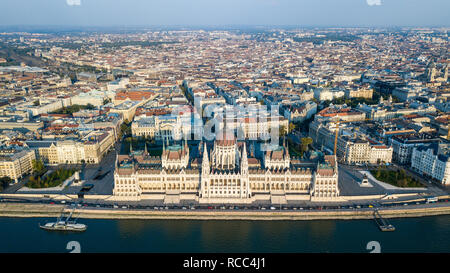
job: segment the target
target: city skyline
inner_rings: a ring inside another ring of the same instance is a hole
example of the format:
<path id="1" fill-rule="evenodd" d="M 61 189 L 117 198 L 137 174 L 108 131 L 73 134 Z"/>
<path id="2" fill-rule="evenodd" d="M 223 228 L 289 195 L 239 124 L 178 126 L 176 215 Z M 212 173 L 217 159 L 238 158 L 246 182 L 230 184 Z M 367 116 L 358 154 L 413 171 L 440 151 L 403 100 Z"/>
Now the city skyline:
<path id="1" fill-rule="evenodd" d="M 37 26 L 96 26 L 100 27 L 119 26 L 204 26 L 247 25 L 321 27 L 386 27 L 449 26 L 446 12 L 450 7 L 450 2 L 442 0 L 423 1 L 419 0 L 408 1 L 404 0 L 395 1 L 391 0 L 346 0 L 334 1 L 330 0 L 312 1 L 271 0 L 219 1 L 194 0 L 190 1 L 173 0 L 165 1 L 118 0 L 112 5 L 110 1 L 102 0 L 44 0 L 40 1 L 20 0 L 0 3 L 0 9 L 9 11 L 0 18 L 0 26 L 32 25 Z"/>

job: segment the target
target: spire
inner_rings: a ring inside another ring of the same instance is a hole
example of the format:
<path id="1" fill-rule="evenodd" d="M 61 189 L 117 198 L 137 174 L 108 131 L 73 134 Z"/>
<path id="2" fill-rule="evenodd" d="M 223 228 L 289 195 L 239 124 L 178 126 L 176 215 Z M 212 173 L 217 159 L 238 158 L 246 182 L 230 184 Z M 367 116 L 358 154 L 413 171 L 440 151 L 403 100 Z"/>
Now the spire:
<path id="1" fill-rule="evenodd" d="M 131 137 L 130 144 L 130 148 L 129 153 L 130 155 L 133 151 L 132 146 L 133 139 Z"/>
<path id="2" fill-rule="evenodd" d="M 189 149 L 187 141 L 187 136 L 185 139 L 184 149 L 184 153 L 186 154 L 189 154 Z"/>
<path id="3" fill-rule="evenodd" d="M 242 152 L 241 168 L 240 169 L 242 175 L 247 175 L 248 173 L 248 164 L 247 153 L 246 144 L 244 141 L 244 144 Z"/>
<path id="4" fill-rule="evenodd" d="M 242 154 L 242 164 L 248 164 L 247 153 L 246 147 L 246 143 L 244 142 Z"/>
<path id="5" fill-rule="evenodd" d="M 206 159 L 204 158 L 208 159 L 207 149 L 206 142 L 204 144 L 203 155 L 203 159 Z"/>
<path id="6" fill-rule="evenodd" d="M 144 144 L 144 154 L 147 155 L 148 153 L 147 149 L 147 145 L 145 141 Z"/>
<path id="7" fill-rule="evenodd" d="M 209 162 L 208 153 L 206 143 L 205 141 L 204 146 L 203 152 L 202 167 L 202 171 L 204 174 L 209 173 L 210 169 Z"/>

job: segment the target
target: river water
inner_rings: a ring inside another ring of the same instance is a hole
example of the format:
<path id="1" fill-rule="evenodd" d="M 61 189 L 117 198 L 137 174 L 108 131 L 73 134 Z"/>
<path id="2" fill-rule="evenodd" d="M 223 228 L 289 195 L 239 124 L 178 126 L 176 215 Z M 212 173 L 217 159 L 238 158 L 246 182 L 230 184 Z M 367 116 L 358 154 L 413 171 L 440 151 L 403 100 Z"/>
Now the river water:
<path id="1" fill-rule="evenodd" d="M 349 252 L 368 253 L 367 244 L 371 241 L 379 242 L 382 252 L 450 252 L 450 216 L 433 216 L 417 218 L 389 219 L 396 228 L 396 232 L 380 232 L 373 220 L 331 220 L 309 221 L 216 221 L 184 220 L 113 220 L 79 219 L 79 223 L 88 224 L 88 229 L 82 233 L 66 233 L 43 231 L 37 224 L 56 220 L 52 218 L 0 218 L 0 252 L 47 252 L 58 253 L 71 252 L 66 249 L 68 242 L 77 241 L 81 247 L 81 252 L 132 252 L 161 253 L 220 252 L 225 253 L 244 252 L 327 253 L 345 253 Z"/>

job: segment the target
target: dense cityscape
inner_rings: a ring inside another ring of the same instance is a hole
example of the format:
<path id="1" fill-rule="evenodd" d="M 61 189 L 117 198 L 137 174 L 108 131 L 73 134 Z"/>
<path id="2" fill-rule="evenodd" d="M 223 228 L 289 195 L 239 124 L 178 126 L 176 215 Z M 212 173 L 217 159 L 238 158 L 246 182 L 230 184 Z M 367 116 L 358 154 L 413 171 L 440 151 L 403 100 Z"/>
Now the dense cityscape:
<path id="1" fill-rule="evenodd" d="M 295 205 L 317 202 L 344 203 L 357 200 L 370 203 L 392 199 L 414 199 L 447 195 L 447 186 L 450 182 L 449 135 L 448 33 L 446 28 L 412 28 L 392 29 L 353 28 L 345 29 L 183 30 L 146 30 L 128 33 L 101 33 L 81 32 L 73 34 L 49 33 L 4 32 L 0 34 L 1 144 L 0 173 L 4 194 L 52 194 L 77 197 L 86 195 L 111 205 L 121 201 L 141 201 L 151 204 L 276 204 Z"/>

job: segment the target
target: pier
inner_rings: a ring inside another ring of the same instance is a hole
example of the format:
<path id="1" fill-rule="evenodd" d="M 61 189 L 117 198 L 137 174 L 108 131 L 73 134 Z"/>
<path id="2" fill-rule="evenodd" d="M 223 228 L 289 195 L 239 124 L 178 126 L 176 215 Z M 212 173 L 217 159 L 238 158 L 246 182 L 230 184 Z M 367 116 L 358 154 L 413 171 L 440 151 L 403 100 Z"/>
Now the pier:
<path id="1" fill-rule="evenodd" d="M 395 227 L 394 226 L 390 224 L 388 220 L 383 218 L 379 213 L 378 209 L 375 209 L 374 212 L 374 219 L 381 231 L 395 231 Z"/>

